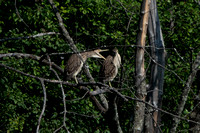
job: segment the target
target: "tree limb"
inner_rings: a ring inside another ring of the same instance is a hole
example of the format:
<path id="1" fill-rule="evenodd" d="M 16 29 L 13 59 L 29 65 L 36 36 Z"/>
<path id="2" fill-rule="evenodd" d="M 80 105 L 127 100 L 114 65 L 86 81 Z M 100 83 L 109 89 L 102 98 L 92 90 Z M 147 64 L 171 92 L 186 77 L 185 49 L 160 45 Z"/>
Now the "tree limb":
<path id="1" fill-rule="evenodd" d="M 65 96 L 66 98 L 64 90 L 63 85 L 64 84 L 60 83 L 61 93 L 62 91 L 63 103 L 64 112 L 63 117 L 63 125 L 60 127 L 64 127 L 67 132 L 68 133 L 69 133 L 68 129 L 67 129 L 65 121 L 66 121 L 66 114 L 67 112 L 66 107 L 66 103 Z M 50 70 L 53 71 L 59 81 L 61 81 L 61 80 L 56 71 L 50 67 Z M 60 130 L 56 130 L 56 132 L 58 131 Z M 57 128 L 60 129 L 62 128 Z"/>
<path id="2" fill-rule="evenodd" d="M 0 42 L 2 42 L 10 40 L 15 40 L 28 39 L 33 38 L 40 37 L 48 35 L 52 35 L 57 34 L 59 35 L 61 33 L 52 32 L 49 32 L 45 33 L 39 33 L 35 35 L 28 36 L 20 37 L 6 38 L 0 39 Z"/>
<path id="3" fill-rule="evenodd" d="M 158 110 L 164 113 L 172 116 L 179 119 L 184 120 L 188 122 L 194 123 L 198 125 L 200 125 L 200 123 L 189 119 L 187 119 L 183 117 L 181 117 L 177 115 L 171 113 L 167 111 L 163 110 L 159 108 L 157 108 L 153 105 L 140 99 L 131 97 L 130 96 L 126 96 L 127 99 L 131 100 L 135 100 L 136 101 L 141 102 L 151 107 L 156 110 Z"/>
<path id="4" fill-rule="evenodd" d="M 178 105 L 177 115 L 180 116 L 181 116 L 183 110 L 188 97 L 188 95 L 191 89 L 191 86 L 193 82 L 197 72 L 198 68 L 200 65 L 200 52 L 199 52 L 195 61 L 193 64 L 192 68 L 192 72 L 189 76 L 185 87 L 184 88 L 182 95 L 182 98 L 180 104 L 178 104 L 179 106 Z M 180 119 L 174 118 L 173 125 L 172 123 L 172 128 L 170 130 L 171 133 L 175 133 L 177 128 L 180 121 Z"/>
<path id="5" fill-rule="evenodd" d="M 44 84 L 44 80 L 40 79 L 41 84 L 43 89 L 44 98 L 43 102 L 43 106 L 40 116 L 38 120 L 38 125 L 37 126 L 36 133 L 39 133 L 39 129 L 42 117 L 44 113 L 46 106 L 47 97 L 46 93 L 46 89 Z"/>
<path id="6" fill-rule="evenodd" d="M 51 5 L 54 11 L 59 23 L 59 25 L 63 33 L 63 37 L 64 36 L 66 41 L 68 42 L 70 47 L 73 51 L 74 52 L 79 54 L 80 56 L 80 53 L 78 51 L 77 47 L 76 47 L 74 42 L 72 38 L 70 37 L 69 33 L 65 27 L 63 21 L 63 20 L 59 12 L 58 11 L 58 10 L 53 1 L 54 0 L 49 0 L 49 2 Z M 107 110 L 108 107 L 107 106 L 108 104 L 106 103 L 108 103 L 106 99 L 103 95 L 100 95 L 100 99 L 105 101 L 102 101 L 103 104 L 104 102 L 104 107 L 100 104 L 96 98 L 97 97 L 91 96 L 91 97 L 94 101 L 98 107 L 100 109 L 105 108 L 105 109 L 100 111 L 105 112 L 103 111 Z M 87 76 L 90 80 L 91 82 L 95 82 L 94 79 L 90 73 L 88 67 L 85 66 L 85 63 L 84 66 L 84 70 Z M 99 89 L 98 87 L 95 89 Z"/>
<path id="7" fill-rule="evenodd" d="M 60 85 L 60 83 L 75 87 L 81 86 L 85 85 L 83 86 L 92 85 L 102 85 L 106 86 L 108 85 L 103 85 L 105 84 L 99 82 L 95 83 L 87 82 L 76 84 L 69 83 L 64 81 L 52 80 L 43 78 L 28 74 L 25 73 L 20 71 L 13 68 L 0 63 L 0 66 L 4 67 L 11 70 L 26 76 L 39 80 L 42 80 L 46 82 L 55 83 L 59 83 Z M 137 98 L 134 98 L 129 96 L 125 96 L 127 100 L 128 99 L 138 101 L 144 103 L 153 108 L 155 108 L 155 109 L 167 114 L 182 120 L 186 120 L 186 121 L 194 123 L 200 125 L 200 123 L 198 122 L 193 121 L 182 117 L 178 116 L 166 111 L 155 107 L 154 105 L 150 104 L 149 103 Z"/>
<path id="8" fill-rule="evenodd" d="M 17 53 L 8 53 L 6 54 L 0 54 L 0 58 L 7 57 L 15 57 L 19 58 L 23 57 L 28 58 L 35 60 L 40 61 L 45 64 L 48 65 L 52 64 L 50 65 L 57 70 L 62 73 L 64 73 L 64 70 L 56 64 L 53 62 L 49 62 L 49 61 L 45 59 L 41 59 L 43 58 L 36 55 L 31 54 Z"/>
<path id="9" fill-rule="evenodd" d="M 15 7 L 16 13 L 20 19 L 28 29 L 32 32 L 32 30 L 30 28 L 21 17 L 19 12 L 17 8 L 17 0 L 15 0 Z"/>

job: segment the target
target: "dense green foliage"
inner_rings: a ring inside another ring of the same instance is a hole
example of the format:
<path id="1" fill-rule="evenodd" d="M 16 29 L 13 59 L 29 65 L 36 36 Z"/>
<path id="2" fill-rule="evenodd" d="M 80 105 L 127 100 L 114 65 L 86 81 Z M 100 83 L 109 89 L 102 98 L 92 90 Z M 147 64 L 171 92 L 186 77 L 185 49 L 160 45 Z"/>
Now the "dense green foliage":
<path id="1" fill-rule="evenodd" d="M 140 16 L 140 10 L 141 1 L 125 0 L 121 0 L 121 3 L 116 1 L 98 0 L 64 0 L 60 1 L 55 1 L 67 29 L 70 35 L 74 40 L 79 51 L 107 46 L 108 47 L 116 46 L 121 54 L 123 66 L 120 70 L 117 78 L 112 83 L 113 87 L 125 89 L 121 93 L 134 97 L 135 80 L 134 76 L 135 56 L 135 47 Z M 162 1 L 158 0 L 158 10 L 167 54 L 167 69 L 165 73 L 163 104 L 163 109 L 173 113 L 175 113 L 181 97 L 181 93 L 185 82 L 191 72 L 192 63 L 200 49 L 200 6 L 193 0 L 186 2 L 178 2 L 173 5 L 170 1 Z M 41 112 L 43 103 L 43 92 L 41 84 L 38 80 L 25 76 L 2 67 L 0 67 L 1 78 L 0 79 L 0 132 L 35 132 L 39 116 Z M 48 1 L 32 0 L 18 0 L 18 2 L 2 0 L 0 3 L 0 39 L 22 37 L 48 32 L 61 32 L 55 15 Z M 99 111 L 91 101 L 89 97 L 79 100 L 71 100 L 81 98 L 85 93 L 85 91 L 72 87 L 64 86 L 67 100 L 67 109 L 69 112 L 66 117 L 66 124 L 70 132 L 109 132 L 108 127 Z M 40 37 L 28 39 L 9 40 L 0 42 L 0 53 L 27 53 L 41 56 L 47 53 L 67 53 L 72 52 L 67 43 L 61 35 L 48 35 Z M 59 85 L 45 82 L 47 93 L 47 106 L 40 126 L 41 132 L 52 132 L 62 125 L 63 119 L 63 109 L 62 94 Z M 44 78 L 57 79 L 53 72 L 49 70 L 49 66 L 27 58 L 6 57 L 0 60 L 0 63 L 5 64 L 23 72 Z M 119 98 L 118 103 L 120 120 L 123 132 L 128 132 L 130 123 L 133 116 L 134 101 L 125 102 Z M 195 80 L 191 93 L 184 110 L 185 115 L 189 118 L 188 113 L 194 109 L 195 96 L 198 92 L 197 87 L 197 81 Z M 98 79 L 99 66 L 102 60 L 89 59 L 88 63 L 92 74 L 97 81 Z M 161 130 L 168 132 L 172 121 L 172 117 L 163 113 L 162 122 L 164 125 Z M 64 55 L 52 55 L 51 60 L 63 68 L 64 64 L 64 59 L 68 59 L 68 54 Z M 179 129 L 189 129 L 189 123 L 184 121 L 179 125 Z M 147 83 L 150 77 L 150 69 L 147 70 Z M 82 73 L 82 80 L 87 81 L 86 76 Z M 174 21 L 174 27 L 170 29 L 171 21 Z M 147 55 L 147 67 L 150 59 Z M 149 47 L 146 51 L 150 52 Z M 172 69 L 177 75 L 173 74 Z M 62 129 L 61 132 L 66 132 Z M 62 78 L 61 72 L 60 77 Z"/>

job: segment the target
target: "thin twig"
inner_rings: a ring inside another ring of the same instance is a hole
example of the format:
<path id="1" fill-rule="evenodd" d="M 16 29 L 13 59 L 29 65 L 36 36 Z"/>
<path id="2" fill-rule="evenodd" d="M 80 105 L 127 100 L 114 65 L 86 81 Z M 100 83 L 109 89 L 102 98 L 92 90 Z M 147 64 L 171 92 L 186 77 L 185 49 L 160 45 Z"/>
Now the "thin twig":
<path id="1" fill-rule="evenodd" d="M 40 116 L 38 120 L 38 125 L 37 126 L 36 133 L 39 133 L 39 131 L 41 120 L 45 110 L 46 106 L 46 102 L 47 98 L 46 89 L 44 84 L 44 80 L 40 79 L 40 80 L 43 90 L 44 97 L 43 102 L 43 106 Z"/>
<path id="2" fill-rule="evenodd" d="M 67 129 L 65 121 L 66 121 L 66 112 L 67 112 L 66 108 L 66 104 L 65 100 L 66 102 L 65 97 L 66 97 L 65 94 L 62 82 L 60 84 L 60 86 L 61 90 L 63 99 L 63 104 L 64 112 L 63 119 L 63 123 L 61 127 L 64 127 L 67 132 L 69 133 L 68 129 Z M 48 54 L 46 54 L 47 58 L 47 59 L 49 62 L 50 66 L 50 70 L 53 71 L 53 72 L 56 76 L 59 82 L 60 80 L 61 82 L 61 80 L 57 73 L 52 67 L 51 65 L 52 65 L 51 59 Z M 62 129 L 60 127 L 57 129 Z M 58 131 L 60 130 L 56 130 L 56 132 Z"/>
<path id="3" fill-rule="evenodd" d="M 63 102 L 64 113 L 63 118 L 63 125 L 61 127 L 64 127 L 68 133 L 69 133 L 68 129 L 67 129 L 65 121 L 66 121 L 66 112 L 67 112 L 66 108 L 66 104 L 65 100 L 66 102 L 65 97 L 66 97 L 65 94 L 63 87 L 63 85 L 64 84 L 60 83 L 60 87 L 62 92 Z M 51 69 L 51 71 L 53 71 L 56 76 L 57 77 L 60 82 L 61 80 L 57 73 L 54 69 Z M 58 131 L 60 130 L 56 130 L 56 132 Z M 62 128 L 58 128 L 60 129 Z"/>
<path id="4" fill-rule="evenodd" d="M 20 19 L 31 32 L 33 31 L 30 29 L 30 28 L 24 21 L 21 17 L 17 7 L 17 3 L 16 0 L 15 1 L 15 5 L 16 13 Z"/>
<path id="5" fill-rule="evenodd" d="M 158 129 L 160 133 L 163 133 L 160 127 L 160 125 L 158 125 L 158 122 L 154 120 L 153 116 L 149 109 L 146 107 L 145 108 L 146 112 L 150 115 L 151 119 L 152 121 L 153 119 L 153 121 L 156 125 L 156 126 Z"/>
<path id="6" fill-rule="evenodd" d="M 65 38 L 68 43 L 69 41 L 69 45 L 70 47 L 73 51 L 74 52 L 78 52 L 78 51 L 77 47 L 76 47 L 74 42 L 72 38 L 70 37 L 69 33 L 65 27 L 63 21 L 63 20 L 56 6 L 53 1 L 54 0 L 49 0 L 49 2 L 51 5 L 55 13 L 59 23 L 59 25 L 62 31 L 63 35 Z"/>
<path id="7" fill-rule="evenodd" d="M 80 98 L 68 100 L 65 101 L 71 102 L 81 100 L 85 98 L 85 96 L 89 93 L 88 89 L 85 94 Z"/>
<path id="8" fill-rule="evenodd" d="M 159 108 L 157 108 L 153 105 L 149 103 L 144 101 L 137 98 L 135 98 L 128 96 L 124 96 L 128 99 L 137 101 L 142 102 L 148 105 L 156 110 L 158 110 L 166 114 L 170 115 L 179 119 L 184 120 L 188 122 L 194 123 L 200 125 L 200 123 L 195 121 L 184 118 L 177 115 L 171 113 L 167 111 L 163 110 Z"/>
<path id="9" fill-rule="evenodd" d="M 46 33 L 39 33 L 35 35 L 27 36 L 20 37 L 6 38 L 0 39 L 0 42 L 2 42 L 10 40 L 15 40 L 28 39 L 33 38 L 40 37 L 48 35 L 57 35 L 55 34 L 60 35 L 60 33 L 52 32 L 48 32 Z"/>
<path id="10" fill-rule="evenodd" d="M 62 126 L 55 130 L 53 133 L 55 133 L 61 129 L 64 125 L 62 125 Z"/>
<path id="11" fill-rule="evenodd" d="M 41 59 L 44 57 L 40 57 L 36 55 L 31 54 L 19 53 L 8 53 L 6 54 L 0 54 L 0 58 L 7 57 L 13 57 L 22 58 L 23 57 L 28 58 L 39 61 L 45 64 L 50 65 L 50 62 L 45 59 Z M 51 66 L 57 70 L 62 73 L 64 73 L 64 70 L 56 64 L 53 62 L 51 62 Z"/>
<path id="12" fill-rule="evenodd" d="M 177 111 L 177 115 L 180 116 L 181 116 L 183 110 L 185 106 L 186 100 L 187 102 L 188 95 L 191 89 L 191 86 L 193 82 L 197 72 L 198 68 L 200 65 L 200 51 L 197 56 L 195 61 L 192 66 L 192 72 L 189 76 L 182 93 L 182 97 L 181 101 L 178 106 Z M 180 119 L 176 118 L 174 118 L 174 119 L 171 130 L 169 130 L 173 133 L 175 133 L 177 128 L 180 121 Z"/>
<path id="13" fill-rule="evenodd" d="M 109 85 L 104 84 L 100 82 L 83 82 L 76 84 L 70 83 L 65 81 L 55 80 L 48 79 L 36 76 L 29 74 L 26 73 L 16 69 L 12 67 L 10 67 L 0 63 L 0 67 L 1 66 L 8 69 L 16 72 L 26 76 L 29 77 L 39 80 L 44 80 L 46 82 L 59 84 L 61 83 L 69 86 L 76 87 L 82 86 L 86 86 L 90 85 L 88 86 L 94 85 L 107 87 Z"/>
<path id="14" fill-rule="evenodd" d="M 93 118 L 95 119 L 99 117 L 100 116 L 88 115 L 82 114 L 74 112 L 67 111 L 66 113 L 71 114 L 72 114 L 84 117 Z"/>

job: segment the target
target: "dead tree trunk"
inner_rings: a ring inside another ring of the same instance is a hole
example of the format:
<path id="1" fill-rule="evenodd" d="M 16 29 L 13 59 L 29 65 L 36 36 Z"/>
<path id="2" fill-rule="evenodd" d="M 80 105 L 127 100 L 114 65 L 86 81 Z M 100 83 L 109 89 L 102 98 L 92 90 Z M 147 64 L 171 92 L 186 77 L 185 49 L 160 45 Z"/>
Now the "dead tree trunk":
<path id="1" fill-rule="evenodd" d="M 138 49 L 137 47 L 136 62 L 136 84 L 137 88 L 136 93 L 136 98 L 145 101 L 146 97 L 146 87 L 145 76 L 144 59 L 144 55 L 145 43 L 147 30 L 149 11 L 149 6 L 150 0 L 143 0 L 141 13 L 140 28 L 139 35 L 138 33 L 137 43 Z M 144 103 L 137 101 L 136 102 L 134 116 L 134 121 L 133 126 L 131 132 L 138 133 L 142 132 L 143 130 L 144 123 L 145 105 Z"/>
<path id="2" fill-rule="evenodd" d="M 162 98 L 163 91 L 164 77 L 165 56 L 165 50 L 163 38 L 159 20 L 157 9 L 156 0 L 152 0 L 150 6 L 150 12 L 149 19 L 148 32 L 150 43 L 151 47 L 152 45 L 151 52 L 151 56 L 153 60 L 152 62 L 151 69 L 151 73 L 150 86 L 149 90 L 148 97 L 149 102 L 157 108 L 161 108 Z M 156 110 L 151 110 L 148 115 L 150 115 L 146 121 L 147 121 L 145 125 L 146 125 L 146 132 L 159 132 L 160 130 L 159 126 L 160 116 L 160 111 Z"/>

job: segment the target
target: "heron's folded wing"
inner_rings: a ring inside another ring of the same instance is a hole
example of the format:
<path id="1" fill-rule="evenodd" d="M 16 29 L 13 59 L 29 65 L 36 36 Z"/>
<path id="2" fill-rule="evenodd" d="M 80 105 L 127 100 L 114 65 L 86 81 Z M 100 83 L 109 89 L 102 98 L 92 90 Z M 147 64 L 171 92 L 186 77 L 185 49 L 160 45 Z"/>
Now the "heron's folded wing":
<path id="1" fill-rule="evenodd" d="M 79 68 L 80 70 L 81 63 L 81 59 L 79 58 L 77 54 L 75 54 L 71 55 L 71 56 L 67 62 L 66 67 L 65 65 L 65 70 L 67 74 L 68 75 L 72 75 L 77 71 L 78 71 Z"/>

